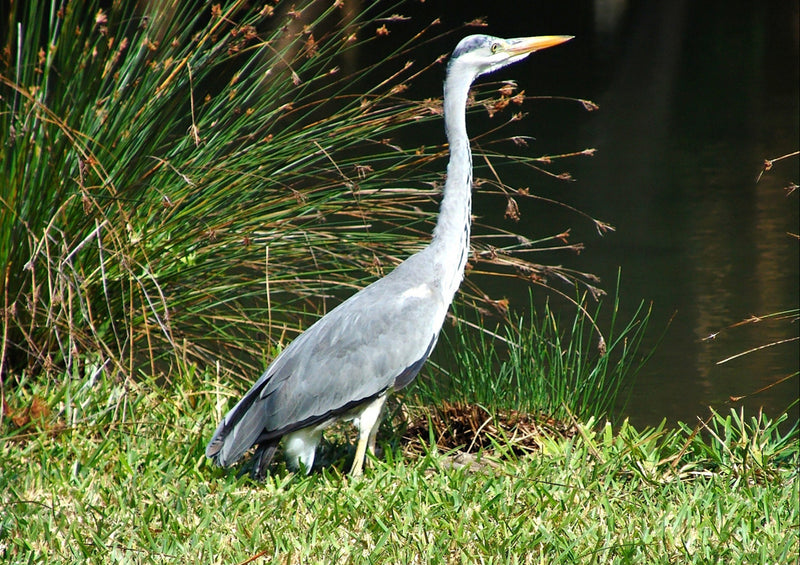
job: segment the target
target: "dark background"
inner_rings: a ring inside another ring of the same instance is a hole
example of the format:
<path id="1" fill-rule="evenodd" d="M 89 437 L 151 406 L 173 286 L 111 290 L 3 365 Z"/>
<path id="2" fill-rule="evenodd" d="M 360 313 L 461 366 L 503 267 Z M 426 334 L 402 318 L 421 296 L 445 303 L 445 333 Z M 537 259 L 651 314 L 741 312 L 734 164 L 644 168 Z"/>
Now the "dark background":
<path id="1" fill-rule="evenodd" d="M 457 33 L 430 45 L 433 53 L 448 53 L 463 34 L 478 32 L 501 36 L 568 34 L 576 39 L 501 71 L 487 80 L 513 79 L 530 95 L 570 96 L 595 101 L 601 110 L 587 114 L 572 102 L 538 104 L 520 126 L 522 133 L 534 136 L 533 155 L 597 148 L 596 157 L 573 160 L 563 166 L 577 179 L 568 184 L 525 172 L 500 171 L 505 183 L 564 201 L 616 226 L 616 231 L 601 238 L 590 224 L 536 203 L 522 202 L 522 223 L 508 227 L 536 237 L 573 227 L 574 239 L 588 245 L 582 255 L 552 257 L 559 264 L 601 275 L 604 288 L 612 295 L 620 268 L 623 315 L 631 315 L 641 300 L 652 301 L 654 313 L 645 350 L 667 331 L 635 385 L 627 411 L 635 424 L 657 424 L 660 420 L 693 422 L 711 406 L 723 411 L 742 404 L 752 413 L 762 407 L 774 417 L 798 398 L 798 341 L 761 350 L 721 365 L 716 363 L 738 352 L 798 336 L 797 320 L 767 321 L 724 330 L 747 317 L 798 308 L 798 240 L 786 234 L 798 232 L 798 193 L 787 194 L 786 187 L 800 178 L 797 156 L 783 161 L 756 183 L 764 161 L 798 150 L 800 13 L 797 2 L 678 2 L 601 0 L 576 2 L 408 2 L 398 12 L 411 17 L 410 30 L 438 16 L 444 31 L 481 17 L 489 26 Z M 413 84 L 408 95 L 418 99 L 440 94 L 440 80 Z M 491 222 L 504 222 L 503 216 L 476 193 L 473 210 Z M 493 296 L 507 295 L 520 308 L 528 302 L 526 287 L 493 288 Z M 761 393 L 750 394 L 793 373 L 793 377 Z M 440 130 L 421 130 L 420 136 L 444 136 Z M 398 41 L 403 37 L 402 23 L 391 27 Z M 729 397 L 750 395 L 741 402 L 732 402 Z M 722 329 L 716 340 L 701 339 Z M 789 413 L 797 420 L 796 404 Z M 381 54 L 363 54 L 366 60 Z"/>

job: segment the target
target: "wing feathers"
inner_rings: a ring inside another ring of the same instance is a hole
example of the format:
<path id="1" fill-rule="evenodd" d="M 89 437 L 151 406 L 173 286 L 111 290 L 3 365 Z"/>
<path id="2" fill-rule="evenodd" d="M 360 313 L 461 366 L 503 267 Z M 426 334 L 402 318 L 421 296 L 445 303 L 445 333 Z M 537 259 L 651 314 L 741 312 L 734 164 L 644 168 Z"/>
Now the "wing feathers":
<path id="1" fill-rule="evenodd" d="M 274 442 L 286 433 L 326 421 L 382 394 L 391 387 L 397 389 L 408 385 L 420 370 L 435 344 L 447 306 L 432 287 L 417 283 L 408 293 L 404 269 L 417 269 L 409 260 L 387 276 L 359 292 L 320 319 L 292 342 L 273 362 L 245 395 L 223 419 L 207 447 L 206 455 L 222 466 L 231 465 L 255 444 Z M 414 261 L 422 269 L 430 268 L 430 262 L 418 255 Z"/>

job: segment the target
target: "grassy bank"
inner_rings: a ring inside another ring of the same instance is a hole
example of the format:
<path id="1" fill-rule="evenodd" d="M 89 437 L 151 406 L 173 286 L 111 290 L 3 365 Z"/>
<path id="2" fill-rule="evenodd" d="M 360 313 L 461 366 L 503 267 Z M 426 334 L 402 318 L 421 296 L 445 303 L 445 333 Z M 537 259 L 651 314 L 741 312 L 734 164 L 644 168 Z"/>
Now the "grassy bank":
<path id="1" fill-rule="evenodd" d="M 146 383 L 118 382 L 91 372 L 56 386 L 25 383 L 10 394 L 0 433 L 0 488 L 3 510 L 0 519 L 0 557 L 7 563 L 310 563 L 427 562 L 594 563 L 796 563 L 799 546 L 798 444 L 796 433 L 782 438 L 771 421 L 718 415 L 701 434 L 686 430 L 667 431 L 573 425 L 568 433 L 535 436 L 535 448 L 515 449 L 514 440 L 494 440 L 494 448 L 469 457 L 443 452 L 425 438 L 413 450 L 387 425 L 381 435 L 384 453 L 357 482 L 341 475 L 349 451 L 337 444 L 327 446 L 326 458 L 332 463 L 303 478 L 279 468 L 261 485 L 209 465 L 202 452 L 229 393 L 211 374 L 184 376 L 168 389 Z"/>

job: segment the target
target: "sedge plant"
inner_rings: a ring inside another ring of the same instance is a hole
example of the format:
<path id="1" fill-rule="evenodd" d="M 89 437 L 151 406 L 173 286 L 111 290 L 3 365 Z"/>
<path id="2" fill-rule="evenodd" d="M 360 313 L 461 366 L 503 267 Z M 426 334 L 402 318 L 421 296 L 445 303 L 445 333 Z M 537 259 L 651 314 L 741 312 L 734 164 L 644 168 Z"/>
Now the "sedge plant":
<path id="1" fill-rule="evenodd" d="M 12 3 L 0 30 L 0 132 L 0 258 L 4 267 L 0 283 L 3 316 L 1 362 L 5 371 L 48 372 L 86 363 L 114 366 L 120 374 L 163 374 L 193 363 L 237 368 L 237 374 L 257 372 L 269 356 L 299 329 L 301 316 L 317 313 L 389 269 L 428 240 L 447 151 L 443 144 L 405 146 L 400 143 L 402 129 L 442 118 L 440 100 L 411 100 L 405 94 L 418 76 L 439 70 L 446 56 L 425 51 L 438 22 L 422 26 L 412 38 L 382 44 L 406 19 L 394 15 L 398 6 L 378 4 L 353 14 L 338 3 L 308 0 L 255 6 L 243 1 L 187 3 L 105 3 L 94 0 Z M 493 246 L 477 241 L 476 261 L 506 269 L 512 264 L 520 278 L 535 279 L 538 265 L 513 253 L 537 245 L 505 231 L 486 229 Z M 511 103 L 513 87 L 478 89 L 472 111 L 495 113 Z M 381 47 L 388 54 L 378 62 L 357 64 L 362 54 Z M 554 159 L 521 155 L 518 162 L 537 168 Z M 492 186 L 513 201 L 508 188 L 494 180 Z M 500 156 L 487 150 L 477 164 Z M 594 292 L 593 279 L 577 277 Z M 474 286 L 466 285 L 466 292 L 481 298 Z"/>

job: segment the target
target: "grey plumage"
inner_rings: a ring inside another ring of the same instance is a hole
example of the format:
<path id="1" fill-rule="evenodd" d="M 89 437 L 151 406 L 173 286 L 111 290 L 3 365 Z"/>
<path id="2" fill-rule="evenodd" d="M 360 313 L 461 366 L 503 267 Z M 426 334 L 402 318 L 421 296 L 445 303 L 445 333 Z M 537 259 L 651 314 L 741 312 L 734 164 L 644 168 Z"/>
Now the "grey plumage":
<path id="1" fill-rule="evenodd" d="M 470 84 L 476 77 L 519 60 L 534 51 L 564 42 L 570 37 L 556 36 L 504 40 L 484 35 L 467 36 L 458 44 L 448 66 L 444 100 L 445 126 L 451 152 L 440 212 L 431 243 L 396 267 L 392 272 L 353 295 L 298 336 L 270 365 L 243 398 L 224 417 L 208 445 L 206 455 L 222 466 L 232 465 L 254 446 L 258 444 L 254 472 L 261 475 L 270 461 L 281 438 L 286 437 L 285 448 L 289 465 L 310 468 L 323 429 L 338 419 L 353 420 L 359 429 L 359 439 L 351 474 L 360 475 L 367 446 L 372 451 L 383 404 L 388 394 L 411 383 L 432 351 L 452 299 L 462 279 L 469 248 L 472 173 L 469 140 L 466 133 L 465 108 Z"/>

